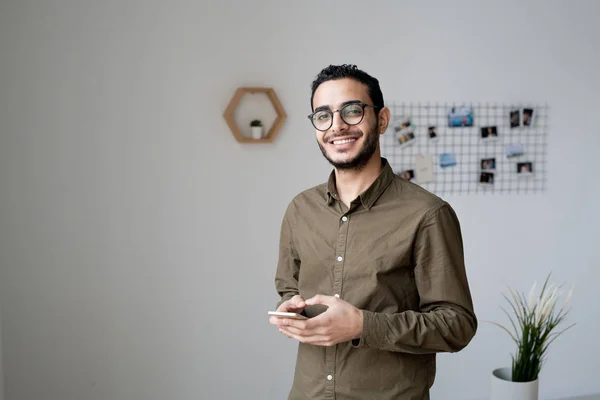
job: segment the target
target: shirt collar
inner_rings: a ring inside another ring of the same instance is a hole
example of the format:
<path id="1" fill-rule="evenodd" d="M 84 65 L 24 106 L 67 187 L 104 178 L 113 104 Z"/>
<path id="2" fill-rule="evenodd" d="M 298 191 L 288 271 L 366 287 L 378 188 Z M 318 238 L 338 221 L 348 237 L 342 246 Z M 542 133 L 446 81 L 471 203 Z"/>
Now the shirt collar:
<path id="1" fill-rule="evenodd" d="M 360 200 L 363 206 L 368 210 L 372 207 L 375 202 L 385 190 L 393 180 L 394 173 L 386 158 L 381 157 L 382 167 L 382 171 L 378 177 L 364 192 L 359 195 Z M 329 176 L 327 187 L 328 189 L 326 203 L 329 207 L 335 200 L 339 200 L 339 197 L 336 186 L 335 171 L 334 169 Z"/>

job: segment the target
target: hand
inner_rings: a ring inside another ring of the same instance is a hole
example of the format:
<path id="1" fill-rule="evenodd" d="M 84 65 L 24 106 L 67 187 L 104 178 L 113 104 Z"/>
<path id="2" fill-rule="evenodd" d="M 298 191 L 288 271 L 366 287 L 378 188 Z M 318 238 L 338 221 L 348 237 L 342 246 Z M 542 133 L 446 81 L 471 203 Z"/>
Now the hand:
<path id="1" fill-rule="evenodd" d="M 297 320 L 286 318 L 279 318 L 276 322 L 283 334 L 304 343 L 322 346 L 331 346 L 357 338 L 362 334 L 363 316 L 361 311 L 349 303 L 334 296 L 317 295 L 305 301 L 305 305 L 313 305 L 320 304 L 329 307 L 326 311 L 316 317 L 306 320 Z"/>
<path id="2" fill-rule="evenodd" d="M 290 299 L 284 302 L 278 307 L 276 311 L 283 312 L 292 312 L 300 314 L 303 310 L 305 308 L 306 304 L 303 298 L 299 295 L 295 295 Z M 283 318 L 279 317 L 271 316 L 268 321 L 273 325 L 278 325 L 278 322 Z"/>

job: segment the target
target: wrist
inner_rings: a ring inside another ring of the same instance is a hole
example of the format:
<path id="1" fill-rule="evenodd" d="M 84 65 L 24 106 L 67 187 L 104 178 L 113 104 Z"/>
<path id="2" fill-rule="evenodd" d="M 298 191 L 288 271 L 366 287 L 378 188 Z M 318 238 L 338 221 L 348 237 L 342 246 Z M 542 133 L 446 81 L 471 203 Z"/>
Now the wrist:
<path id="1" fill-rule="evenodd" d="M 353 334 L 352 338 L 354 339 L 358 339 L 361 337 L 363 328 L 363 314 L 361 310 L 357 308 L 355 310 L 355 316 L 354 321 L 355 319 Z"/>

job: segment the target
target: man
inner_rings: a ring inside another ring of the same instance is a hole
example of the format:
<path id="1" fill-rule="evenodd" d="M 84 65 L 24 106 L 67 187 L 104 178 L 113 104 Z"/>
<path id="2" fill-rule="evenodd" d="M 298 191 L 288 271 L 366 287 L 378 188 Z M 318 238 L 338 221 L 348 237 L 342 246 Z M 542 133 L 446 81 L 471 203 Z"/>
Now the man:
<path id="1" fill-rule="evenodd" d="M 281 227 L 280 251 L 275 280 L 276 288 L 281 297 L 277 311 L 300 313 L 310 318 L 303 320 L 270 316 L 270 323 L 277 326 L 284 335 L 299 341 L 294 380 L 289 396 L 290 400 L 315 399 L 427 400 L 435 375 L 435 353 L 440 352 L 455 352 L 465 347 L 475 334 L 477 325 L 465 271 L 461 233 L 456 215 L 447 203 L 416 185 L 394 174 L 388 162 L 380 156 L 379 136 L 385 132 L 390 121 L 390 110 L 385 107 L 378 80 L 353 66 L 327 66 L 312 84 L 311 106 L 313 111 L 309 118 L 315 129 L 317 142 L 324 156 L 334 167 L 328 182 L 305 191 L 294 198 L 286 210 Z"/>

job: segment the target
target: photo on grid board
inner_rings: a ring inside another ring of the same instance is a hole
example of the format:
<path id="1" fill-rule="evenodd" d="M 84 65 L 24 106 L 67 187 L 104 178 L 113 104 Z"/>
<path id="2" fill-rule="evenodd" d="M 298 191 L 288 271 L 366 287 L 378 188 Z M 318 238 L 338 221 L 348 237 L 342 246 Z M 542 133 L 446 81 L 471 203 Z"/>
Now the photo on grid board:
<path id="1" fill-rule="evenodd" d="M 494 173 L 488 172 L 481 172 L 480 177 L 480 181 L 479 179 L 480 184 L 487 185 L 493 185 L 494 181 Z"/>
<path id="2" fill-rule="evenodd" d="M 495 171 L 496 169 L 496 159 L 494 158 L 486 158 L 481 160 L 481 170 L 484 171 Z"/>
<path id="3" fill-rule="evenodd" d="M 520 156 L 520 155 L 524 154 L 524 150 L 522 144 L 510 144 L 506 146 L 505 150 L 505 154 L 507 158 L 511 158 Z"/>
<path id="4" fill-rule="evenodd" d="M 468 127 L 473 126 L 474 119 L 473 115 L 473 111 L 471 107 L 464 106 L 460 107 L 452 107 L 448 114 L 448 127 Z"/>
<path id="5" fill-rule="evenodd" d="M 390 125 L 393 127 L 394 131 L 397 135 L 401 135 L 405 133 L 412 132 L 414 133 L 414 129 L 415 127 L 410 117 L 402 116 L 403 117 L 396 118 L 394 122 Z"/>
<path id="6" fill-rule="evenodd" d="M 497 126 L 487 126 L 485 127 L 481 127 L 481 137 L 482 141 L 486 142 L 489 141 L 496 141 L 498 138 Z"/>
<path id="7" fill-rule="evenodd" d="M 520 111 L 518 110 L 512 110 L 509 115 L 510 117 L 510 127 L 512 128 L 519 127 L 520 125 Z"/>
<path id="8" fill-rule="evenodd" d="M 532 162 L 520 162 L 518 163 L 517 164 L 517 174 L 525 176 L 527 175 L 531 175 L 533 172 L 533 167 Z"/>
<path id="9" fill-rule="evenodd" d="M 418 154 L 415 156 L 414 169 L 414 174 L 416 182 L 420 184 L 427 183 L 431 183 L 435 181 L 434 171 L 433 154 Z"/>
<path id="10" fill-rule="evenodd" d="M 534 113 L 534 109 L 530 108 L 524 108 L 522 113 L 523 121 L 523 126 L 532 126 L 533 124 Z"/>
<path id="11" fill-rule="evenodd" d="M 413 181 L 415 176 L 414 171 L 414 170 L 410 169 L 412 170 L 406 170 L 402 172 L 398 175 L 401 175 L 399 176 L 409 181 Z"/>
<path id="12" fill-rule="evenodd" d="M 428 129 L 428 137 L 430 141 L 437 141 L 438 139 L 437 130 L 436 126 L 429 126 Z"/>
<path id="13" fill-rule="evenodd" d="M 457 164 L 456 157 L 453 153 L 444 153 L 440 154 L 440 167 L 443 168 L 454 166 Z"/>
<path id="14" fill-rule="evenodd" d="M 410 118 L 408 117 L 400 117 L 397 121 L 393 126 L 394 131 L 397 136 L 399 144 L 403 147 L 413 144 L 416 138 L 415 135 L 415 127 Z"/>
<path id="15" fill-rule="evenodd" d="M 416 140 L 415 136 L 413 132 L 408 132 L 401 135 L 399 135 L 398 140 L 400 144 L 401 147 L 412 145 L 415 141 Z"/>

